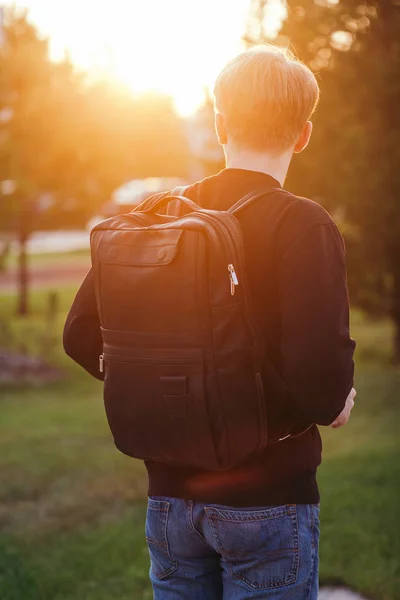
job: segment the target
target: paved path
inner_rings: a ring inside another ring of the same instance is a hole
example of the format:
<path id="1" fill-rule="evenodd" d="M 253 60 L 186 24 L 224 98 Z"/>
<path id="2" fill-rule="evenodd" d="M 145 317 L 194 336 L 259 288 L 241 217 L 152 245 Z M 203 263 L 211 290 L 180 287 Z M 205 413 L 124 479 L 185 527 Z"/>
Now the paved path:
<path id="1" fill-rule="evenodd" d="M 79 230 L 61 231 L 52 231 L 36 232 L 32 234 L 27 243 L 28 253 L 42 253 L 65 252 L 90 248 L 89 247 L 89 239 L 90 235 L 89 230 Z M 18 250 L 18 243 L 13 240 L 12 247 Z"/>
<path id="2" fill-rule="evenodd" d="M 39 289 L 49 287 L 58 287 L 64 284 L 78 284 L 82 281 L 90 266 L 90 258 L 86 261 L 72 258 L 67 264 L 63 256 L 63 262 L 57 265 L 57 261 L 46 264 L 29 267 L 30 289 Z M 56 254 L 69 251 L 89 249 L 89 231 L 82 230 L 74 231 L 59 231 L 35 232 L 30 238 L 27 246 L 28 254 L 35 254 L 39 253 Z M 14 267 L 4 273 L 0 272 L 0 294 L 10 294 L 15 293 L 17 286 L 17 271 Z M 17 241 L 13 241 L 12 246 L 17 252 L 18 246 Z"/>
<path id="3" fill-rule="evenodd" d="M 319 595 L 319 600 L 367 600 L 359 595 L 344 588 L 321 588 Z"/>
<path id="4" fill-rule="evenodd" d="M 85 276 L 90 266 L 89 259 L 87 264 L 81 260 L 77 262 L 72 261 L 67 265 L 61 265 L 53 264 L 34 267 L 29 271 L 30 283 L 30 289 L 38 289 L 50 287 L 57 287 L 67 284 L 79 284 Z M 0 294 L 8 294 L 15 293 L 17 286 L 17 271 L 13 269 L 5 273 L 0 273 Z"/>

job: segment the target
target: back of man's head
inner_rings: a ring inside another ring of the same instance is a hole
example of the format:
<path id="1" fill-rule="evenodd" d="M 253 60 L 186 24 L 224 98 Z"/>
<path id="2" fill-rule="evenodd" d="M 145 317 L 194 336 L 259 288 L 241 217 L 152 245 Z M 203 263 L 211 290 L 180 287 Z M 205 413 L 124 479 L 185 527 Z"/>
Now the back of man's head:
<path id="1" fill-rule="evenodd" d="M 319 89 L 315 76 L 307 66 L 297 59 L 288 50 L 268 44 L 244 52 L 228 63 L 217 78 L 214 91 L 216 112 L 223 116 L 228 143 L 236 149 L 246 149 L 279 155 L 295 145 L 305 125 L 315 109 L 319 96 Z"/>

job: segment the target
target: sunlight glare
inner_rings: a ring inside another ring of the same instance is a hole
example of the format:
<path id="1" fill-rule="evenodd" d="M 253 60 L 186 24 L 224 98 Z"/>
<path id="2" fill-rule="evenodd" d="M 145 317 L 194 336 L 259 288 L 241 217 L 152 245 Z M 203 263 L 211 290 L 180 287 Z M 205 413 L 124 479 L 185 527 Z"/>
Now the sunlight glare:
<path id="1" fill-rule="evenodd" d="M 241 41 L 251 0 L 154 0 L 150 3 L 139 0 L 115 0 L 111 3 L 99 3 L 94 0 L 71 0 L 67 3 L 60 0 L 21 0 L 18 4 L 29 8 L 31 18 L 45 35 L 50 35 L 52 58 L 60 58 L 66 49 L 75 64 L 99 77 L 121 82 L 137 92 L 158 91 L 172 95 L 179 113 L 187 115 L 194 111 L 203 99 L 205 87 L 211 88 L 219 71 L 228 60 L 242 49 Z M 268 20 L 271 27 L 277 26 L 282 17 L 281 0 L 272 0 Z"/>

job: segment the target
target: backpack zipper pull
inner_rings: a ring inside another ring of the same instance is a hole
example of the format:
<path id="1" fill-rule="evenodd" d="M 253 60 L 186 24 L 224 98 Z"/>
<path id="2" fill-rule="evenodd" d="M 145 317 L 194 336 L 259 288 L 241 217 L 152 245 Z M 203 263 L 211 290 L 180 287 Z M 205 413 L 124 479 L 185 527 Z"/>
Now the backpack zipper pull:
<path id="1" fill-rule="evenodd" d="M 231 295 L 233 296 L 235 293 L 235 287 L 239 285 L 239 282 L 233 264 L 229 264 L 228 266 L 229 276 L 231 287 Z"/>
<path id="2" fill-rule="evenodd" d="M 100 373 L 103 373 L 104 369 L 104 356 L 102 353 L 99 357 L 99 369 Z"/>

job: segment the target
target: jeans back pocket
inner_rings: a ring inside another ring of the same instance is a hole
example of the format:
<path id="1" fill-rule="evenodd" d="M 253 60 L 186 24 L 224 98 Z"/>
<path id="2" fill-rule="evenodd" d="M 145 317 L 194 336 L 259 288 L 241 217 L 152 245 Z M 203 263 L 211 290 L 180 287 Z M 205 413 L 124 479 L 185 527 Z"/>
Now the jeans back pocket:
<path id="1" fill-rule="evenodd" d="M 166 501 L 156 500 L 149 498 L 148 502 L 146 522 L 146 540 L 148 544 L 151 564 L 151 574 L 157 579 L 162 579 L 168 576 L 177 569 L 177 562 L 173 560 L 170 554 L 167 537 L 167 528 L 170 503 Z"/>
<path id="2" fill-rule="evenodd" d="M 298 574 L 299 548 L 297 510 L 295 504 L 263 509 L 240 510 L 211 507 L 205 508 L 216 543 L 217 548 L 223 559 L 227 563 L 231 576 L 240 580 L 252 590 L 263 590 L 285 586 L 296 583 Z"/>

